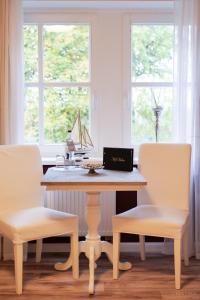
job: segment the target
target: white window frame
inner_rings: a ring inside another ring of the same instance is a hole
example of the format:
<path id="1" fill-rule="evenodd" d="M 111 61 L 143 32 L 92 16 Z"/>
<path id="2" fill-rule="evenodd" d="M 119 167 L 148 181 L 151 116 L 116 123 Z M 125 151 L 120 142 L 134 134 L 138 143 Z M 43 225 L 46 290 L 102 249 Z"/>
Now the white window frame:
<path id="1" fill-rule="evenodd" d="M 38 82 L 25 82 L 25 88 L 33 87 L 37 87 L 39 92 L 39 144 L 40 150 L 43 157 L 55 157 L 56 154 L 64 154 L 65 145 L 64 143 L 58 144 L 44 144 L 44 117 L 43 96 L 43 92 L 46 87 L 88 87 L 89 93 L 89 126 L 91 127 L 92 119 L 92 107 L 94 106 L 93 101 L 94 100 L 92 96 L 93 92 L 92 83 L 92 58 L 91 51 L 92 29 L 92 25 L 94 21 L 94 16 L 90 16 L 86 14 L 80 14 L 58 13 L 60 14 L 52 13 L 26 13 L 24 17 L 24 25 L 38 25 Z M 89 63 L 90 61 L 89 70 L 89 80 L 86 82 L 77 82 L 73 83 L 67 82 L 45 82 L 43 76 L 43 43 L 42 30 L 45 25 L 89 25 Z M 92 128 L 89 128 L 91 132 Z"/>
<path id="2" fill-rule="evenodd" d="M 139 148 L 139 145 L 133 144 L 131 139 L 132 137 L 132 121 L 131 117 L 132 111 L 132 87 L 173 87 L 173 82 L 132 82 L 131 73 L 131 29 L 132 25 L 174 25 L 173 9 L 162 9 L 155 12 L 151 11 L 145 11 L 141 10 L 137 11 L 137 14 L 130 14 L 124 17 L 124 44 L 127 47 L 126 52 L 123 57 L 124 65 L 123 73 L 124 75 L 124 80 L 123 85 L 126 97 L 125 95 L 123 110 L 123 120 L 124 118 L 123 130 L 124 144 L 130 147 L 134 147 L 136 155 L 137 156 Z"/>

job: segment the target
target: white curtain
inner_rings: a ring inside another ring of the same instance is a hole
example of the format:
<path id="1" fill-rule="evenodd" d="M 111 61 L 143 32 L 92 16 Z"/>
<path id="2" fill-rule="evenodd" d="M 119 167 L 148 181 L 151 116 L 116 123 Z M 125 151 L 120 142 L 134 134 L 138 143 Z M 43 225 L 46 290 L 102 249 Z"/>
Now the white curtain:
<path id="1" fill-rule="evenodd" d="M 0 0 L 0 144 L 14 144 L 23 142 L 23 107 L 24 103 L 23 80 L 23 38 L 22 40 L 23 32 L 23 21 L 22 0 Z M 8 240 L 5 239 L 3 246 L 3 255 L 4 259 L 11 259 L 13 255 L 11 246 Z"/>
<path id="2" fill-rule="evenodd" d="M 175 110 L 176 121 L 175 122 L 176 126 L 175 130 L 176 134 L 176 141 L 181 142 L 188 142 L 192 144 L 192 181 L 191 204 L 192 217 L 191 220 L 194 221 L 191 225 L 191 229 L 194 228 L 193 240 L 195 241 L 194 245 L 196 257 L 200 259 L 200 0 L 175 0 L 175 25 L 176 53 L 175 76 L 175 101 L 176 105 Z"/>
<path id="3" fill-rule="evenodd" d="M 1 0 L 0 3 L 0 144 L 6 144 L 22 142 L 23 132 L 23 102 L 24 104 L 23 95 L 23 58 L 22 60 L 23 47 L 22 30 L 23 21 L 22 0 Z"/>

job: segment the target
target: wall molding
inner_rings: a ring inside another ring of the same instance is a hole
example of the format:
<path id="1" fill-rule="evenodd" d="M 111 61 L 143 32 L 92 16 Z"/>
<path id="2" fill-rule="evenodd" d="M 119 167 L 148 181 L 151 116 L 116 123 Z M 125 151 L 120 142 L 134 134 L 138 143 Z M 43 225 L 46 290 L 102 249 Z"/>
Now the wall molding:
<path id="1" fill-rule="evenodd" d="M 70 249 L 70 247 L 69 243 L 43 243 L 43 248 L 42 252 L 44 257 L 44 253 L 69 253 Z M 145 245 L 146 253 L 163 253 L 167 254 L 164 251 L 164 243 L 155 242 L 153 243 L 146 243 Z M 133 243 L 125 242 L 121 244 L 121 252 L 128 253 L 139 253 L 139 243 L 131 242 Z M 10 250 L 8 251 L 4 251 L 3 258 L 3 260 L 13 260 L 13 247 L 9 247 L 9 248 L 3 250 Z M 28 253 L 35 253 L 35 243 L 29 243 L 28 246 Z M 24 256 L 24 261 L 27 261 L 26 249 L 25 247 Z"/>
<path id="2" fill-rule="evenodd" d="M 173 241 L 168 239 L 166 240 L 168 241 L 160 242 L 146 242 L 145 245 L 146 254 L 154 254 L 173 255 Z M 43 245 L 42 254 L 44 258 L 45 253 L 64 253 L 68 254 L 70 250 L 70 244 L 68 243 L 43 243 Z M 136 252 L 139 256 L 139 243 L 135 242 L 121 242 L 121 246 L 120 251 L 124 253 L 132 254 L 136 254 Z M 28 246 L 25 243 L 24 250 L 24 261 L 28 260 L 27 259 L 27 250 L 29 254 L 30 253 L 35 253 L 35 243 L 29 243 Z M 3 260 L 13 260 L 13 247 L 8 247 L 10 248 L 4 249 L 3 257 Z M 194 253 L 190 253 L 190 257 L 194 255 Z M 199 257 L 196 257 L 196 259 L 200 259 L 200 255 Z M 9 250 L 10 251 L 5 251 L 5 250 Z"/>
<path id="3" fill-rule="evenodd" d="M 70 246 L 69 244 L 61 243 L 53 243 L 55 244 L 49 243 L 44 243 L 43 246 L 43 253 L 55 253 L 60 252 L 64 253 L 65 252 L 69 252 L 70 248 L 68 247 Z M 149 253 L 164 253 L 164 244 L 162 243 L 157 242 L 153 243 L 147 243 L 145 244 L 146 252 Z M 127 242 L 123 242 L 125 243 L 121 243 L 121 252 L 131 253 L 138 252 L 139 254 L 139 243 L 134 243 L 136 242 L 131 243 Z M 28 249 L 29 253 L 34 253 L 35 251 L 35 244 L 31 243 L 33 244 L 29 244 Z"/>

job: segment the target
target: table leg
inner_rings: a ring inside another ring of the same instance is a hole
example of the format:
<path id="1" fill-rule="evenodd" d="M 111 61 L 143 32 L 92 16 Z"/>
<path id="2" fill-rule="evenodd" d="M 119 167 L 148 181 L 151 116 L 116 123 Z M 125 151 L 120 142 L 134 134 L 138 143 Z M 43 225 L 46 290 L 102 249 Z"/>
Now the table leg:
<path id="1" fill-rule="evenodd" d="M 95 261 L 99 258 L 102 252 L 105 252 L 112 264 L 113 261 L 113 253 L 112 244 L 105 241 L 100 241 L 100 236 L 98 232 L 98 228 L 100 221 L 100 192 L 88 192 L 87 195 L 86 221 L 88 226 L 88 233 L 84 242 L 80 242 L 80 252 L 84 252 L 87 257 L 88 257 L 89 261 L 89 268 L 90 272 L 89 281 L 89 293 L 92 294 L 94 293 L 94 271 L 96 267 Z M 119 262 L 119 270 L 127 270 L 132 267 L 131 263 L 127 262 L 123 263 Z"/>
<path id="2" fill-rule="evenodd" d="M 113 260 L 113 255 L 112 244 L 105 241 L 100 241 L 100 236 L 98 232 L 98 228 L 100 221 L 100 192 L 87 192 L 86 220 L 88 227 L 88 232 L 85 241 L 81 241 L 79 244 L 79 251 L 84 252 L 86 256 L 89 260 L 89 294 L 94 294 L 94 273 L 96 266 L 95 262 L 100 256 L 102 252 L 105 252 L 109 259 L 112 264 Z M 72 266 L 72 256 L 71 253 L 66 262 L 62 263 L 57 263 L 55 266 L 56 270 L 66 270 Z M 127 262 L 123 263 L 119 262 L 119 270 L 127 270 L 131 268 L 131 264 Z"/>
<path id="3" fill-rule="evenodd" d="M 89 294 L 94 294 L 94 277 L 95 261 L 95 255 L 94 257 L 95 252 L 95 248 L 91 246 L 90 249 L 89 265 L 89 289 L 88 287 Z"/>
<path id="4" fill-rule="evenodd" d="M 110 243 L 106 241 L 101 241 L 102 251 L 102 252 L 106 253 L 107 256 L 110 262 L 113 263 L 113 245 Z M 132 265 L 130 262 L 119 262 L 119 269 L 122 270 L 127 270 L 131 269 Z"/>
<path id="5" fill-rule="evenodd" d="M 93 294 L 94 292 L 94 271 L 96 267 L 96 265 L 95 261 L 100 257 L 101 253 L 101 243 L 100 236 L 98 233 L 98 228 L 100 221 L 100 193 L 98 192 L 89 192 L 88 191 L 87 196 L 86 220 L 88 227 L 88 232 L 86 236 L 86 240 L 82 242 L 80 242 L 80 252 L 84 252 L 86 256 L 89 260 L 89 294 Z"/>
<path id="6" fill-rule="evenodd" d="M 72 254 L 70 251 L 70 255 L 68 259 L 64 262 L 63 263 L 59 262 L 54 265 L 55 269 L 59 271 L 63 271 L 67 270 L 72 267 Z"/>
<path id="7" fill-rule="evenodd" d="M 107 253 L 106 254 L 110 262 L 113 263 L 113 251 L 112 247 L 113 247 L 111 243 L 105 241 L 101 241 L 101 252 Z M 55 264 L 55 269 L 60 271 L 64 271 L 72 267 L 72 255 L 70 252 L 70 255 L 66 262 L 62 263 L 59 262 Z M 119 269 L 122 270 L 129 270 L 132 266 L 133 265 L 129 262 L 119 262 Z M 82 252 L 86 253 L 86 248 L 87 246 L 85 241 L 81 242 L 80 243 L 80 252 Z M 96 263 L 94 263 L 94 270 L 97 266 Z M 90 252 L 89 258 L 91 261 L 91 254 Z M 95 249 L 94 247 L 90 247 L 94 249 L 94 253 L 95 253 Z M 95 261 L 95 257 L 94 255 L 94 259 Z"/>

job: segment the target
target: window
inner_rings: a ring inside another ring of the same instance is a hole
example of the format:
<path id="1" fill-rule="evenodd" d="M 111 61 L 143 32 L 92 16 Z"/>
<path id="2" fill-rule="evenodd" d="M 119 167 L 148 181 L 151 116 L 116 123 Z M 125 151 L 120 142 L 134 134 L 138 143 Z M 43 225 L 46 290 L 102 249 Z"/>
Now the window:
<path id="1" fill-rule="evenodd" d="M 89 126 L 90 102 L 90 24 L 38 24 L 24 24 L 24 44 L 25 66 L 25 143 L 38 143 L 39 145 L 62 144 L 66 141 L 67 130 L 71 129 L 79 109 L 80 109 L 82 121 L 84 125 Z"/>
<path id="2" fill-rule="evenodd" d="M 123 9 L 83 9 L 45 8 L 41 11 L 40 7 L 25 9 L 24 20 L 25 18 L 24 33 L 26 95 L 25 104 L 25 137 L 26 143 L 39 143 L 42 156 L 55 156 L 55 154 L 64 153 L 64 145 L 67 130 L 71 128 L 78 108 L 81 108 L 81 117 L 90 133 L 94 147 L 94 155 L 101 156 L 103 151 L 103 147 L 128 147 L 148 141 L 155 141 L 155 119 L 152 108 L 155 103 L 153 96 L 155 96 L 156 102 L 163 108 L 160 117 L 160 141 L 171 141 L 173 133 L 173 69 L 173 5 L 163 1 L 156 1 L 156 8 L 152 10 L 152 3 L 140 2 L 141 7 L 133 1 L 132 8 L 128 13 Z M 47 3 L 36 1 L 39 6 Z M 55 6 L 60 4 L 54 2 Z"/>
<path id="3" fill-rule="evenodd" d="M 146 142 L 156 142 L 156 136 L 155 130 L 156 122 L 156 112 L 159 116 L 159 125 L 158 140 L 161 142 L 168 142 L 172 141 L 173 133 L 173 41 L 174 29 L 173 25 L 161 24 L 132 24 L 131 29 L 131 103 L 132 105 L 131 138 L 134 145 Z"/>

